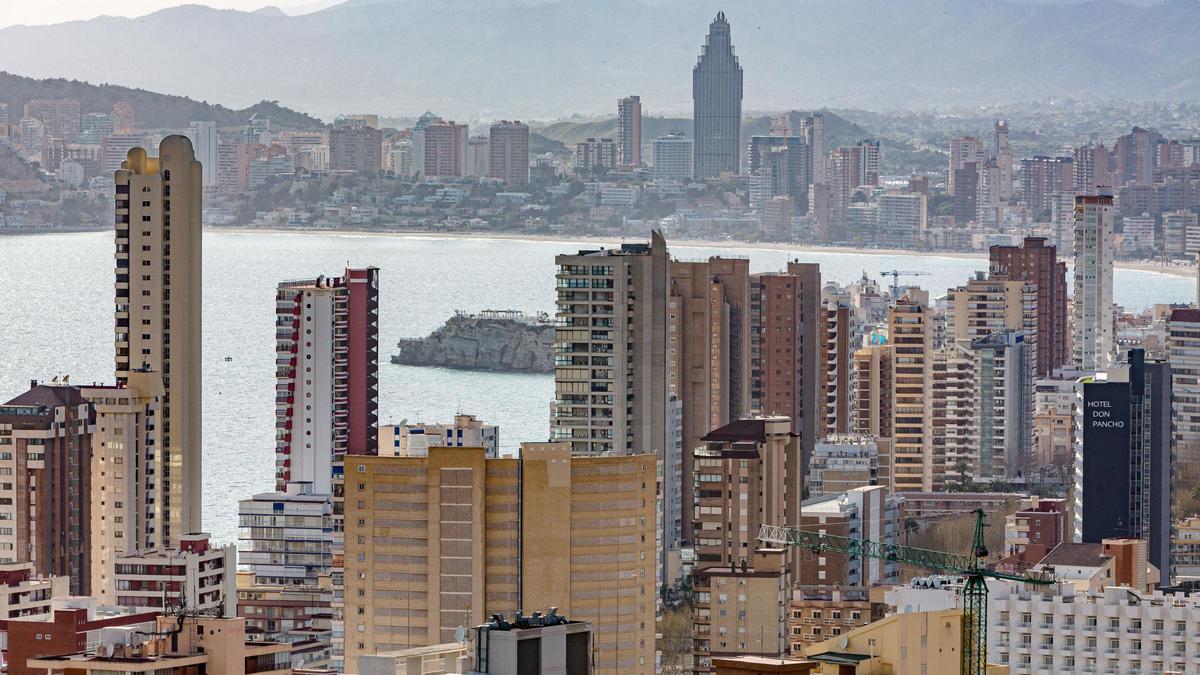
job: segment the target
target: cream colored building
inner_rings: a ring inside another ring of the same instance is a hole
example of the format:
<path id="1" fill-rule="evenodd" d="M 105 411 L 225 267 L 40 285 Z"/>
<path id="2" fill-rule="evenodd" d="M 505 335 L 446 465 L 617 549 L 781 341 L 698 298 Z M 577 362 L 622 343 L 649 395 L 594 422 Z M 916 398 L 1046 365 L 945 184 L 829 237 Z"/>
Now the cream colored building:
<path id="1" fill-rule="evenodd" d="M 95 386 L 81 388 L 81 394 L 91 402 L 96 412 L 92 441 L 91 478 L 91 521 L 89 531 L 91 554 L 91 593 L 103 605 L 116 605 L 114 566 L 116 558 L 136 551 L 161 548 L 162 541 L 155 519 L 147 516 L 154 513 L 159 482 L 150 457 L 156 455 L 158 434 L 153 432 L 159 411 L 163 380 L 154 372 L 129 372 L 125 387 Z"/>
<path id="2" fill-rule="evenodd" d="M 404 421 L 396 424 L 384 424 L 379 426 L 379 454 L 406 457 L 427 455 L 429 447 L 485 447 L 489 457 L 499 457 L 499 428 L 495 425 L 485 423 L 472 414 L 455 414 L 453 424 L 431 424 Z"/>
<path id="3" fill-rule="evenodd" d="M 985 276 L 983 272 L 977 272 L 965 285 L 946 291 L 949 310 L 947 314 L 947 337 L 957 341 L 969 341 L 985 337 L 997 331 L 1007 329 L 1027 331 L 1034 342 L 1037 338 L 1037 288 L 1035 284 L 1019 280 L 1011 280 L 1001 275 Z"/>
<path id="4" fill-rule="evenodd" d="M 932 441 L 932 411 L 933 312 L 928 306 L 926 293 L 909 291 L 888 310 L 888 340 L 894 351 L 893 386 L 893 483 L 896 491 L 929 491 L 944 478 L 945 466 L 934 457 Z"/>
<path id="5" fill-rule="evenodd" d="M 656 540 L 655 504 L 657 459 L 652 455 L 572 456 L 568 444 L 523 444 L 521 458 L 488 459 L 483 448 L 432 448 L 426 457 L 348 457 L 345 468 L 345 662 L 354 664 L 359 656 L 452 642 L 457 629 L 480 625 L 493 613 L 511 614 L 519 609 L 557 607 L 562 614 L 593 624 L 596 673 L 642 673 L 654 667 Z"/>
<path id="6" fill-rule="evenodd" d="M 117 384 L 129 385 L 133 371 L 148 370 L 161 375 L 164 402 L 154 431 L 159 444 L 153 466 L 159 481 L 154 501 L 155 531 L 164 546 L 174 546 L 183 534 L 201 530 L 201 257 L 202 166 L 195 159 L 191 143 L 185 136 L 171 135 L 162 140 L 158 157 L 149 157 L 145 149 L 133 147 L 115 175 L 116 221 L 115 347 Z"/>
<path id="7" fill-rule="evenodd" d="M 787 556 L 785 549 L 761 549 L 754 552 L 746 566 L 709 567 L 695 574 L 693 625 L 695 673 L 714 672 L 712 658 L 747 655 L 780 656 L 788 652 L 787 615 L 792 576 L 787 571 Z"/>

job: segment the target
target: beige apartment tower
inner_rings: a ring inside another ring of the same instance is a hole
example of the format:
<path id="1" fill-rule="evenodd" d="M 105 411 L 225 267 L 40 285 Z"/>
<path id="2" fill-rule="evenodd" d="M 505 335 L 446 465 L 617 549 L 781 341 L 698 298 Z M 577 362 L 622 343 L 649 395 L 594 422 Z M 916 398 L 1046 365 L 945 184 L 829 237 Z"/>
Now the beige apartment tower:
<path id="1" fill-rule="evenodd" d="M 118 385 L 129 386 L 133 372 L 148 371 L 161 375 L 162 397 L 156 429 L 157 447 L 154 470 L 159 482 L 154 501 L 155 531 L 163 546 L 175 546 L 181 535 L 201 530 L 201 256 L 202 166 L 194 157 L 192 144 L 184 135 L 170 135 L 161 142 L 158 157 L 150 157 L 143 148 L 133 148 L 114 175 L 116 220 L 115 323 L 116 378 Z"/>
<path id="2" fill-rule="evenodd" d="M 457 628 L 484 623 L 491 614 L 558 607 L 560 614 L 593 623 L 595 673 L 646 673 L 654 668 L 656 583 L 655 512 L 657 459 L 652 455 L 573 457 L 568 444 L 523 444 L 520 458 L 487 459 L 483 448 L 431 448 L 427 457 L 354 456 L 346 461 L 345 573 L 346 663 L 354 663 L 359 655 L 453 642 Z"/>
<path id="3" fill-rule="evenodd" d="M 556 256 L 556 274 L 555 399 L 551 421 L 552 439 L 570 443 L 574 454 L 620 453 L 625 454 L 655 453 L 661 457 L 667 448 L 667 312 L 670 260 L 665 239 L 655 231 L 649 244 L 623 244 L 620 248 L 587 250 Z"/>
<path id="4" fill-rule="evenodd" d="M 933 333 L 932 310 L 926 305 L 926 293 L 909 291 L 888 309 L 888 339 L 893 348 L 893 467 L 893 482 L 895 491 L 930 491 L 942 477 L 934 475 L 937 470 L 944 470 L 944 466 L 936 462 L 932 449 L 932 398 Z"/>

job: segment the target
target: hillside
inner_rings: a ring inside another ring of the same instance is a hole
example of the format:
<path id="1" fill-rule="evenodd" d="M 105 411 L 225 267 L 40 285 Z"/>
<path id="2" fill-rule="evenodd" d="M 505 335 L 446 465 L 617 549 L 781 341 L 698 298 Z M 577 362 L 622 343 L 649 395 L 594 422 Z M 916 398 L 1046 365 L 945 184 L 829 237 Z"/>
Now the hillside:
<path id="1" fill-rule="evenodd" d="M 0 103 L 7 103 L 13 120 L 19 117 L 25 103 L 36 98 L 71 98 L 80 100 L 81 112 L 111 112 L 118 101 L 126 101 L 135 109 L 139 127 L 145 129 L 184 129 L 192 120 L 212 120 L 220 127 L 242 126 L 254 114 L 270 118 L 273 129 L 314 129 L 323 126 L 321 121 L 308 115 L 284 108 L 276 102 L 264 101 L 240 110 L 233 110 L 226 107 L 179 96 L 167 95 L 144 90 L 106 84 L 96 85 L 75 80 L 57 79 L 38 80 L 0 71 Z"/>
<path id="2" fill-rule="evenodd" d="M 822 107 L 912 110 L 1064 98 L 1118 100 L 1200 100 L 1200 55 L 1163 36 L 1200 34 L 1200 1 L 1164 0 L 1156 4 L 1098 0 L 1074 3 L 992 0 L 544 0 L 357 0 L 304 15 L 220 10 L 187 4 L 134 19 L 106 17 L 47 26 L 16 26 L 0 30 L 0 62 L 9 71 L 40 78 L 67 77 L 103 81 L 244 106 L 268 97 L 328 119 L 339 113 L 367 111 L 390 116 L 412 115 L 431 108 L 448 117 L 468 118 L 482 111 L 499 118 L 544 119 L 580 112 L 609 112 L 619 96 L 640 92 L 648 113 L 668 115 L 690 111 L 691 71 L 713 16 L 722 8 L 731 21 L 733 41 L 745 73 L 745 106 L 755 110 Z"/>

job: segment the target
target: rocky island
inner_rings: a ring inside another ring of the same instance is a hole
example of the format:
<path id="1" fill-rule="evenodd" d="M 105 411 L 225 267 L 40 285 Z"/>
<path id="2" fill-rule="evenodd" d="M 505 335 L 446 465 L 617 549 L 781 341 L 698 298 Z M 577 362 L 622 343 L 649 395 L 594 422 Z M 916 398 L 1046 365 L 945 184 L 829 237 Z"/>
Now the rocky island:
<path id="1" fill-rule="evenodd" d="M 392 363 L 401 365 L 430 366 L 474 370 L 538 373 L 551 373 L 554 369 L 553 351 L 554 337 L 554 323 L 547 314 L 532 316 L 514 310 L 485 310 L 477 314 L 458 312 L 427 337 L 400 340 L 397 353 L 390 358 Z"/>

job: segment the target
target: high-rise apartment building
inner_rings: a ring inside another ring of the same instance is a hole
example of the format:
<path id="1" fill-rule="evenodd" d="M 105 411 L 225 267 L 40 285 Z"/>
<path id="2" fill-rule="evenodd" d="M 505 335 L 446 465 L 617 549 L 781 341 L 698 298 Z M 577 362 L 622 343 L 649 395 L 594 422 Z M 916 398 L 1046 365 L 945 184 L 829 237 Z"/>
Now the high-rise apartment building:
<path id="1" fill-rule="evenodd" d="M 619 156 L 620 165 L 628 167 L 638 167 L 641 163 L 641 149 L 642 137 L 641 133 L 642 109 L 640 97 L 635 95 L 618 99 L 617 129 Z"/>
<path id="2" fill-rule="evenodd" d="M 467 143 L 464 176 L 479 178 L 489 177 L 491 173 L 490 146 L 490 137 L 469 137 Z M 385 152 L 385 169 L 387 155 Z"/>
<path id="3" fill-rule="evenodd" d="M 795 522 L 799 519 L 801 491 L 793 487 L 803 485 L 807 467 L 803 465 L 797 437 L 792 433 L 790 420 L 785 417 L 750 417 L 736 420 L 713 430 L 703 437 L 701 445 L 693 449 L 693 469 L 687 480 L 693 483 L 690 519 L 698 571 L 706 567 L 735 566 L 750 562 L 757 544 L 758 533 L 762 525 L 784 525 Z M 798 555 L 788 552 L 789 568 L 798 575 Z"/>
<path id="4" fill-rule="evenodd" d="M 649 453 L 662 455 L 667 446 L 667 312 L 670 260 L 665 239 L 655 231 L 649 244 L 624 244 L 618 249 L 592 249 L 557 256 L 557 307 L 555 387 L 556 398 L 551 421 L 553 439 L 570 442 L 573 453 L 586 454 L 613 452 L 620 454 Z"/>
<path id="5" fill-rule="evenodd" d="M 80 134 L 81 126 L 80 103 L 78 99 L 33 99 L 24 105 L 24 116 L 40 120 L 45 126 L 45 133 L 50 137 L 73 141 Z"/>
<path id="6" fill-rule="evenodd" d="M 768 135 L 751 137 L 748 145 L 747 170 L 753 176 L 761 177 L 766 188 L 764 197 L 787 196 L 802 204 L 807 204 L 807 190 L 811 180 L 810 149 L 801 137 L 795 136 Z"/>
<path id="7" fill-rule="evenodd" d="M 818 264 L 788 262 L 786 272 L 757 274 L 752 277 L 751 306 L 751 410 L 767 415 L 790 417 L 793 432 L 799 434 L 803 460 L 805 464 L 817 439 L 821 412 L 820 343 L 823 318 L 821 303 L 821 278 Z"/>
<path id="8" fill-rule="evenodd" d="M 115 327 L 116 377 L 118 386 L 130 386 L 132 372 L 149 371 L 162 378 L 162 397 L 155 429 L 157 451 L 153 467 L 159 483 L 154 507 L 154 528 L 163 546 L 174 546 L 180 536 L 201 530 L 201 256 L 202 167 L 195 159 L 189 139 L 173 134 L 162 141 L 157 159 L 149 157 L 143 148 L 133 148 L 114 177 L 116 218 Z"/>
<path id="9" fill-rule="evenodd" d="M 1065 365 L 1071 360 L 1068 350 L 1069 338 L 1067 327 L 1068 311 L 1066 273 L 1066 263 L 1057 261 L 1057 249 L 1042 237 L 1026 237 L 1022 246 L 991 246 L 989 250 L 990 270 L 992 275 L 1000 275 L 1034 284 L 1036 288 L 1037 338 L 1037 376 L 1042 377 L 1048 376 L 1052 371 Z"/>
<path id="10" fill-rule="evenodd" d="M 1002 275 L 985 276 L 983 272 L 977 272 L 965 285 L 947 290 L 946 332 L 948 339 L 967 342 L 987 336 L 997 331 L 1007 329 L 1027 331 L 1031 340 L 1038 338 L 1037 289 L 1032 283 L 1008 278 Z"/>
<path id="11" fill-rule="evenodd" d="M 453 121 L 446 122 L 439 119 L 425 126 L 422 133 L 422 154 L 423 168 L 421 172 L 423 177 L 444 178 L 465 176 L 466 158 L 466 150 L 468 142 L 468 125 L 458 124 Z"/>
<path id="12" fill-rule="evenodd" d="M 1165 574 L 1169 572 L 1172 490 L 1171 408 L 1172 386 L 1171 365 L 1164 361 L 1148 361 L 1142 349 L 1129 350 L 1127 360 L 1082 383 L 1078 412 L 1073 493 L 1074 497 L 1074 538 L 1076 542 L 1098 543 L 1107 538 L 1148 539 L 1148 561 Z"/>
<path id="13" fill-rule="evenodd" d="M 589 138 L 582 142 L 576 143 L 574 151 L 573 164 L 574 169 L 577 174 L 591 173 L 600 169 L 609 170 L 616 168 L 619 154 L 617 144 L 610 138 Z"/>
<path id="14" fill-rule="evenodd" d="M 488 158 L 490 169 L 488 176 L 500 180 L 507 185 L 520 186 L 529 183 L 529 127 L 519 121 L 509 121 L 505 120 L 492 124 L 489 131 Z"/>
<path id="15" fill-rule="evenodd" d="M 964 484 L 971 481 L 977 470 L 979 453 L 977 433 L 979 399 L 975 374 L 975 356 L 967 342 L 952 342 L 935 350 L 932 357 L 930 405 L 931 423 L 930 443 L 935 465 L 945 466 L 945 473 L 940 475 L 941 483 L 934 483 L 934 489 L 943 489 L 950 483 Z"/>
<path id="16" fill-rule="evenodd" d="M 1095 372 L 1104 370 L 1110 364 L 1114 348 L 1113 327 L 1113 198 L 1107 195 L 1089 196 L 1080 195 L 1075 198 L 1074 229 L 1074 292 L 1072 297 L 1073 363 L 1077 369 Z"/>
<path id="17" fill-rule="evenodd" d="M 795 200 L 787 196 L 775 196 L 764 201 L 761 207 L 760 220 L 762 227 L 762 237 L 768 241 L 791 241 L 793 236 L 793 220 L 796 209 Z"/>
<path id="18" fill-rule="evenodd" d="M 1028 333 L 1022 330 L 1005 329 L 970 341 L 970 349 L 974 358 L 975 412 L 974 436 L 976 440 L 976 481 L 1011 480 L 1028 476 L 1033 465 L 1034 369 L 1034 345 Z"/>
<path id="19" fill-rule="evenodd" d="M 1113 151 L 1115 162 L 1115 188 L 1130 184 L 1153 185 L 1158 145 L 1164 141 L 1162 135 L 1155 131 L 1134 126 L 1130 133 L 1117 138 Z M 1093 193 L 1096 187 L 1088 185 L 1087 195 Z"/>
<path id="20" fill-rule="evenodd" d="M 1001 203 L 1007 203 L 1012 199 L 1013 177 L 1013 155 L 1009 142 L 1009 126 L 1007 120 L 998 120 L 994 122 L 993 135 L 993 156 L 998 172 L 998 188 L 996 195 Z"/>
<path id="21" fill-rule="evenodd" d="M 370 267 L 361 269 L 347 269 L 342 277 L 328 277 L 279 283 L 276 294 L 276 489 L 282 491 L 289 482 L 309 482 L 317 494 L 331 494 L 331 466 L 337 456 L 377 454 L 378 442 L 378 268 Z"/>
<path id="22" fill-rule="evenodd" d="M 48 576 L 70 576 L 70 593 L 80 595 L 90 594 L 91 550 L 89 543 L 91 476 L 90 460 L 94 417 L 92 406 L 74 386 L 32 382 L 28 391 L 0 406 L 0 513 L 0 563 L 31 563 L 38 574 Z M 109 470 L 124 471 L 121 466 Z"/>
<path id="23" fill-rule="evenodd" d="M 1095 194 L 1105 189 L 1110 190 L 1116 187 L 1110 166 L 1112 157 L 1110 151 L 1103 145 L 1090 144 L 1075 148 L 1073 154 L 1074 184 L 1074 191 L 1078 194 Z"/>
<path id="24" fill-rule="evenodd" d="M 653 164 L 652 171 L 654 178 L 681 181 L 686 181 L 692 179 L 694 172 L 694 144 L 692 140 L 679 133 L 673 133 L 653 140 Z"/>
<path id="25" fill-rule="evenodd" d="M 930 397 L 932 380 L 931 369 L 933 358 L 933 311 L 927 306 L 924 293 L 909 293 L 904 295 L 888 309 L 888 341 L 893 349 L 893 405 L 894 423 L 893 482 L 897 491 L 930 491 L 944 480 L 945 463 L 935 461 L 932 451 Z"/>
<path id="26" fill-rule="evenodd" d="M 1050 212 L 1056 195 L 1075 189 L 1075 176 L 1072 157 L 1052 157 L 1040 156 L 1021 159 L 1022 189 L 1022 201 L 1035 216 Z"/>
<path id="27" fill-rule="evenodd" d="M 825 160 L 824 115 L 819 112 L 814 112 L 809 115 L 801 118 L 800 135 L 806 143 L 808 150 L 808 163 L 810 171 L 809 183 L 824 184 L 826 179 L 825 172 Z"/>
<path id="28" fill-rule="evenodd" d="M 966 168 L 970 164 L 977 168 L 983 166 L 985 155 L 983 145 L 977 137 L 966 136 L 953 138 L 950 143 L 950 152 L 947 176 L 947 193 L 951 196 L 958 196 L 958 172 Z M 969 189 L 973 192 L 976 188 L 972 185 Z"/>
<path id="29" fill-rule="evenodd" d="M 382 168 L 382 130 L 364 125 L 343 124 L 335 125 L 330 131 L 330 168 L 334 171 L 359 172 L 379 172 Z"/>
<path id="30" fill-rule="evenodd" d="M 91 477 L 89 540 L 91 551 L 90 592 L 101 604 L 116 605 L 116 586 L 113 567 L 117 557 L 137 551 L 162 547 L 162 534 L 158 529 L 157 500 L 161 498 L 161 482 L 153 469 L 159 446 L 159 438 L 155 431 L 163 400 L 163 381 L 161 375 L 148 371 L 131 371 L 125 386 L 81 386 L 81 393 L 93 406 L 95 417 L 90 465 Z"/>
<path id="31" fill-rule="evenodd" d="M 346 462 L 346 663 L 354 663 L 358 655 L 452 642 L 457 628 L 482 624 L 489 615 L 537 607 L 557 607 L 564 615 L 593 623 L 595 673 L 645 672 L 653 668 L 656 588 L 655 522 L 656 458 L 653 454 L 599 457 L 573 456 L 566 444 L 525 444 L 519 458 L 487 459 L 482 448 L 433 448 L 427 457 L 358 457 Z"/>
<path id="32" fill-rule="evenodd" d="M 871 344 L 856 351 L 854 355 L 855 389 L 855 433 L 880 438 L 893 438 L 894 373 L 895 361 L 894 346 L 889 344 Z"/>
<path id="33" fill-rule="evenodd" d="M 668 391 L 681 401 L 683 454 L 682 504 L 692 504 L 692 492 L 689 478 L 692 474 L 691 450 L 701 446 L 701 439 L 710 431 L 743 417 L 750 411 L 750 355 L 751 329 L 749 260 L 712 257 L 705 261 L 690 262 L 672 261 L 670 265 L 670 293 L 668 307 L 668 363 Z M 685 521 L 683 537 L 690 540 L 690 524 Z"/>
<path id="34" fill-rule="evenodd" d="M 739 174 L 741 150 L 740 133 L 743 90 L 743 73 L 731 43 L 730 26 L 723 12 L 719 12 L 709 29 L 705 44 L 693 72 L 692 90 L 693 96 L 693 133 L 695 157 L 694 164 L 696 178 L 712 178 L 724 173 Z"/>
<path id="35" fill-rule="evenodd" d="M 1189 308 L 1171 309 L 1167 323 L 1167 356 L 1171 369 L 1173 451 L 1179 468 L 1200 469 L 1200 310 Z"/>
<path id="36" fill-rule="evenodd" d="M 822 439 L 831 435 L 850 433 L 852 427 L 851 380 L 853 358 L 852 347 L 852 312 L 848 304 L 832 300 L 824 304 L 820 343 L 820 390 L 821 410 L 816 437 Z"/>
<path id="37" fill-rule="evenodd" d="M 219 143 L 216 123 L 212 121 L 192 121 L 186 136 L 191 140 L 197 161 L 201 162 L 203 183 L 204 188 L 215 188 L 218 183 L 218 149 Z"/>
<path id="38" fill-rule="evenodd" d="M 877 199 L 877 230 L 876 243 L 885 246 L 891 246 L 899 248 L 915 248 L 922 242 L 927 226 L 927 210 L 928 196 L 918 193 L 893 191 L 880 195 Z"/>

